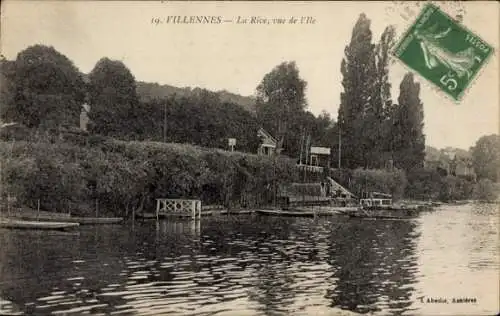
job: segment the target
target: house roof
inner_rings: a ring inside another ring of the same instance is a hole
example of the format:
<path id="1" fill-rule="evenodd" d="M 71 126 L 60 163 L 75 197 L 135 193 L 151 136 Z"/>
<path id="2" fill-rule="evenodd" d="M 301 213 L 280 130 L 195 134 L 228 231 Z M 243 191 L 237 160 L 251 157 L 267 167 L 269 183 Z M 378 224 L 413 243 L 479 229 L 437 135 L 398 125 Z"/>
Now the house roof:
<path id="1" fill-rule="evenodd" d="M 327 177 L 327 179 L 330 183 L 330 186 L 331 184 L 333 190 L 339 190 L 344 194 L 345 194 L 354 198 L 356 198 L 356 196 L 349 191 L 337 182 L 330 177 Z"/>
<path id="2" fill-rule="evenodd" d="M 277 140 L 269 133 L 264 129 L 262 127 L 258 130 L 258 134 L 262 134 L 264 136 L 268 138 L 272 141 L 276 143 L 277 143 Z"/>
<path id="3" fill-rule="evenodd" d="M 90 107 L 88 103 L 83 103 L 85 104 L 82 104 L 83 109 L 87 112 L 91 111 L 90 110 Z"/>

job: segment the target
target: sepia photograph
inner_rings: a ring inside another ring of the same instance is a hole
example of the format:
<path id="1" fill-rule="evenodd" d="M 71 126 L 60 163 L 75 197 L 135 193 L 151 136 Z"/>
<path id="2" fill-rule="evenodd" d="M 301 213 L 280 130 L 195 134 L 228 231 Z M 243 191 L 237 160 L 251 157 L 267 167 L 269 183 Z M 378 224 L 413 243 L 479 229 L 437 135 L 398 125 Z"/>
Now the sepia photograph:
<path id="1" fill-rule="evenodd" d="M 491 1 L 117 1 L 6 0 L 1 2 L 0 55 L 0 315 L 136 315 L 261 316 L 498 315 L 500 308 L 500 3 Z"/>

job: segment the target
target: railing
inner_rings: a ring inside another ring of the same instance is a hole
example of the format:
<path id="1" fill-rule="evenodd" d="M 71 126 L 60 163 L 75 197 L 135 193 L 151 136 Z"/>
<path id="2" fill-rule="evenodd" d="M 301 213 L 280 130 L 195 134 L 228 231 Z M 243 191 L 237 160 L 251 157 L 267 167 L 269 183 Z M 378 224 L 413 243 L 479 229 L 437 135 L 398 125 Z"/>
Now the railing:
<path id="1" fill-rule="evenodd" d="M 297 164 L 296 167 L 302 170 L 306 169 L 306 171 L 310 172 L 319 173 L 323 172 L 324 168 L 325 167 L 312 165 L 302 164 Z"/>
<path id="2" fill-rule="evenodd" d="M 156 217 L 158 221 L 160 215 L 173 216 L 185 217 L 190 215 L 192 219 L 201 218 L 201 212 L 202 208 L 200 200 L 190 199 L 157 199 Z"/>

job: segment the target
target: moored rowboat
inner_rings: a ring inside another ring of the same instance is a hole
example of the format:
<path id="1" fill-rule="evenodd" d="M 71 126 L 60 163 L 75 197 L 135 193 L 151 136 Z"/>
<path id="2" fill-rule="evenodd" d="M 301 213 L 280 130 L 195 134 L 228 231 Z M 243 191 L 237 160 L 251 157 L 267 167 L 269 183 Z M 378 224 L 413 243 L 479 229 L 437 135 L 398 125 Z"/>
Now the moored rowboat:
<path id="1" fill-rule="evenodd" d="M 29 216 L 24 216 L 22 215 L 17 218 L 29 221 L 37 221 L 39 220 L 45 222 L 57 222 L 74 223 L 83 225 L 98 224 L 114 224 L 122 222 L 124 218 L 104 217 L 86 217 L 58 216 L 46 216 L 48 217 L 42 216 L 37 217 Z"/>
<path id="2" fill-rule="evenodd" d="M 312 217 L 316 216 L 314 211 L 297 211 L 277 210 L 271 210 L 267 209 L 269 210 L 256 210 L 256 213 L 260 215 L 275 216 L 279 216 L 298 217 Z"/>
<path id="3" fill-rule="evenodd" d="M 0 219 L 0 228 L 19 229 L 25 229 L 48 230 L 62 230 L 79 226 L 79 223 L 61 222 L 36 221 L 31 221 L 12 219 Z"/>

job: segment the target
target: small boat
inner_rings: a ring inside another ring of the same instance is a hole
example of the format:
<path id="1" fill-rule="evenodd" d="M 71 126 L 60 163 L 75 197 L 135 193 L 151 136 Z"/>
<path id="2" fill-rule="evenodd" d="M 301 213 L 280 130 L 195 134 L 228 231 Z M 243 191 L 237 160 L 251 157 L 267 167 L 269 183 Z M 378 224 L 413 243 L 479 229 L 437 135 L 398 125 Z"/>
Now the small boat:
<path id="1" fill-rule="evenodd" d="M 66 216 L 62 214 L 61 216 L 42 216 L 36 217 L 29 215 L 25 216 L 21 215 L 17 217 L 23 220 L 34 221 L 53 222 L 57 222 L 76 223 L 82 225 L 110 224 L 116 224 L 122 222 L 123 218 L 118 217 L 114 218 L 106 217 L 80 217 Z"/>
<path id="2" fill-rule="evenodd" d="M 29 221 L 59 222 L 72 223 L 77 223 L 82 225 L 97 224 L 113 224 L 120 223 L 124 219 L 120 217 L 84 217 L 72 216 L 68 213 L 64 213 L 41 211 L 32 210 L 28 208 L 23 209 L 15 211 L 11 213 L 8 217 L 13 219 L 17 219 Z"/>
<path id="3" fill-rule="evenodd" d="M 107 224 L 117 224 L 123 221 L 123 218 L 119 217 L 71 217 L 67 219 L 71 222 L 75 222 L 80 224 L 81 225 L 88 225 Z"/>
<path id="4" fill-rule="evenodd" d="M 397 206 L 393 204 L 392 197 L 391 195 L 377 192 L 371 192 L 368 197 L 360 199 L 360 205 L 357 210 L 343 213 L 351 217 L 385 219 L 404 219 L 417 217 L 419 213 L 422 209 L 416 206 L 401 205 Z"/>
<path id="5" fill-rule="evenodd" d="M 222 215 L 246 215 L 255 213 L 255 211 L 253 210 L 240 209 L 242 210 L 235 209 L 237 210 L 223 210 L 219 213 Z"/>
<path id="6" fill-rule="evenodd" d="M 299 217 L 314 217 L 318 215 L 313 211 L 296 211 L 290 210 L 270 209 L 265 209 L 263 210 L 256 210 L 255 212 L 260 215 L 275 216 Z"/>
<path id="7" fill-rule="evenodd" d="M 392 209 L 394 210 L 386 209 L 375 209 L 359 208 L 359 210 L 346 213 L 345 214 L 351 217 L 363 218 L 386 219 L 408 219 L 417 217 L 419 213 L 417 209 Z"/>
<path id="8" fill-rule="evenodd" d="M 32 221 L 13 219 L 0 219 L 0 228 L 19 229 L 24 229 L 47 230 L 63 230 L 79 226 L 79 223 L 64 222 L 42 221 Z"/>

